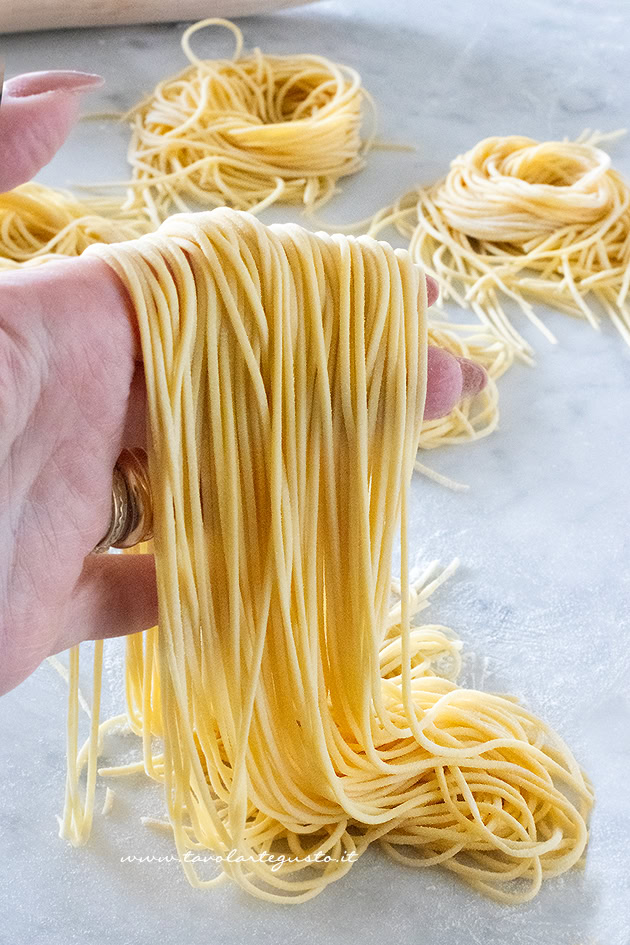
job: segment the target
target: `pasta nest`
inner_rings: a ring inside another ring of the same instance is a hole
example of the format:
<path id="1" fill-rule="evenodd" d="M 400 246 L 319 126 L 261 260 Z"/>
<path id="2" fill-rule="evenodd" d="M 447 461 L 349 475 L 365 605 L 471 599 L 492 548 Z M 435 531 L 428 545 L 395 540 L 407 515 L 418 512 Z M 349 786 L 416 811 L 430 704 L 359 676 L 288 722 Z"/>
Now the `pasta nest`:
<path id="1" fill-rule="evenodd" d="M 315 55 L 266 56 L 258 49 L 243 57 L 243 33 L 229 21 L 210 19 L 191 26 L 182 37 L 182 47 L 191 63 L 184 71 L 159 83 L 151 94 L 128 114 L 132 131 L 128 157 L 134 169 L 129 206 L 144 204 L 157 224 L 174 209 L 189 210 L 189 202 L 205 207 L 226 205 L 256 212 L 275 202 L 302 203 L 310 210 L 326 202 L 334 194 L 337 180 L 362 168 L 371 137 L 361 141 L 362 102 L 369 99 L 356 70 Z M 191 51 L 190 38 L 198 30 L 217 23 L 233 31 L 237 42 L 233 59 L 201 60 Z"/>
<path id="2" fill-rule="evenodd" d="M 531 360 L 532 347 L 514 326 L 514 304 L 552 343 L 557 339 L 531 302 L 539 302 L 584 319 L 599 330 L 601 316 L 606 314 L 630 345 L 630 190 L 624 178 L 612 168 L 610 156 L 596 145 L 617 135 L 586 132 L 575 141 L 538 142 L 523 136 L 485 138 L 469 151 L 453 159 L 447 176 L 430 187 L 419 187 L 376 216 L 370 230 L 373 234 L 390 221 L 410 240 L 410 252 L 441 285 L 442 297 L 474 310 L 482 322 L 496 330 L 522 360 Z"/>
<path id="3" fill-rule="evenodd" d="M 79 256 L 87 246 L 97 242 L 111 243 L 118 240 L 135 238 L 145 232 L 148 227 L 145 216 L 122 211 L 119 198 L 98 197 L 81 200 L 69 192 L 30 181 L 0 196 L 0 270 L 11 269 L 26 265 L 34 265 L 64 256 Z"/>
<path id="4" fill-rule="evenodd" d="M 494 243 L 509 242 L 529 252 L 551 233 L 557 237 L 551 242 L 559 245 L 562 236 L 558 232 L 562 227 L 612 226 L 628 208 L 628 188 L 611 166 L 611 159 L 607 153 L 588 142 L 538 142 L 528 137 L 510 136 L 485 138 L 470 151 L 453 159 L 448 177 L 436 190 L 434 201 L 449 225 L 469 237 Z"/>

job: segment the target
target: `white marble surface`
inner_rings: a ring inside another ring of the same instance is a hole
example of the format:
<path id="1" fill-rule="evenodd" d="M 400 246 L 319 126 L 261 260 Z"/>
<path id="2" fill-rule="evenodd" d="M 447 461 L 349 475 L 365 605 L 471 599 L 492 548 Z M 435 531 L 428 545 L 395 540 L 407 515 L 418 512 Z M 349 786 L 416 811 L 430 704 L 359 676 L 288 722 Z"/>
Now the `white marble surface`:
<path id="1" fill-rule="evenodd" d="M 419 873 L 391 863 L 376 851 L 368 853 L 345 879 L 308 904 L 286 909 L 251 900 L 230 885 L 207 893 L 189 888 L 177 864 L 121 865 L 122 854 L 169 854 L 170 841 L 139 826 L 137 813 L 161 813 L 160 792 L 139 781 L 116 785 L 116 802 L 110 818 L 97 817 L 91 844 L 75 851 L 57 838 L 55 817 L 63 802 L 65 688 L 47 665 L 0 702 L 0 945 L 55 945 L 162 942 L 271 943 L 402 943 L 408 945 L 627 945 L 630 941 L 630 620 L 629 351 L 607 324 L 599 335 L 562 315 L 550 312 L 547 319 L 561 342 L 553 348 L 534 332 L 525 330 L 539 351 L 537 369 L 517 367 L 501 382 L 502 418 L 499 432 L 477 445 L 430 454 L 433 466 L 472 485 L 469 494 L 452 494 L 422 480 L 415 483 L 411 542 L 420 559 L 462 557 L 461 571 L 436 597 L 428 617 L 455 627 L 467 643 L 466 683 L 516 693 L 560 730 L 594 779 L 597 798 L 586 870 L 548 883 L 536 902 L 517 909 L 489 903 L 440 870 Z M 416 153 L 374 154 L 365 173 L 347 182 L 344 196 L 326 209 L 328 219 L 359 218 L 420 180 L 428 182 L 446 169 L 449 159 L 487 134 L 522 133 L 544 138 L 576 135 L 586 126 L 609 130 L 628 125 L 630 10 L 627 0 L 525 0 L 521 3 L 456 0 L 327 0 L 310 8 L 242 21 L 248 43 L 277 53 L 308 49 L 358 66 L 380 106 L 384 136 L 419 145 Z M 3 43 L 9 73 L 51 67 L 102 71 L 108 85 L 88 103 L 95 110 L 129 105 L 162 76 L 181 67 L 177 25 L 15 36 Z M 99 122 L 81 125 L 41 178 L 57 184 L 115 178 L 124 173 L 124 135 Z M 614 144 L 614 163 L 630 175 L 630 140 Z M 113 653 L 107 669 L 108 700 L 121 691 Z M 207 38 L 207 52 L 228 52 L 227 40 Z M 267 220 L 293 216 L 282 209 Z"/>

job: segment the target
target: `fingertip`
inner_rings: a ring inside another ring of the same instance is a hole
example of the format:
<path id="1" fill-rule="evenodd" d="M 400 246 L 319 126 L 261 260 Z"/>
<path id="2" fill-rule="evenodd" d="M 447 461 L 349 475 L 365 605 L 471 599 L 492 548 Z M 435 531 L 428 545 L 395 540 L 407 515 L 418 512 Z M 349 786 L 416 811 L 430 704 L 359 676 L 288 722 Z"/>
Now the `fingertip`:
<path id="1" fill-rule="evenodd" d="M 482 366 L 467 358 L 456 356 L 445 350 L 436 346 L 429 346 L 427 358 L 427 386 L 424 416 L 424 420 L 432 420 L 447 416 L 462 399 L 474 396 L 486 387 L 488 375 Z"/>
<path id="2" fill-rule="evenodd" d="M 459 363 L 454 356 L 442 348 L 435 346 L 429 346 L 427 354 L 427 386 L 424 416 L 424 420 L 432 420 L 448 415 L 461 397 L 462 392 L 463 376 Z"/>
<path id="3" fill-rule="evenodd" d="M 65 140 L 78 116 L 79 110 L 79 93 L 98 87 L 104 80 L 99 76 L 88 73 L 61 71 L 53 71 L 22 74 L 6 81 L 0 110 L 0 191 L 8 191 L 31 179 L 49 162 Z"/>
<path id="4" fill-rule="evenodd" d="M 473 396 L 477 394 L 487 386 L 488 376 L 484 368 L 478 363 L 463 357 L 456 357 L 460 367 L 462 375 L 462 390 L 461 397 L 465 398 Z"/>

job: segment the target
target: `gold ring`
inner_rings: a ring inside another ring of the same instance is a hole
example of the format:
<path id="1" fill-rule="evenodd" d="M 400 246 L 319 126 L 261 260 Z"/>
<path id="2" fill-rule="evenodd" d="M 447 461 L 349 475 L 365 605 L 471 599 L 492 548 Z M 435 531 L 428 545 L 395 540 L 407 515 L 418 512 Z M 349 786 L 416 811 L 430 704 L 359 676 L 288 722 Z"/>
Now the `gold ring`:
<path id="1" fill-rule="evenodd" d="M 111 548 L 129 548 L 141 542 L 151 540 L 153 531 L 152 505 L 146 452 L 141 449 L 123 449 L 113 470 L 112 491 L 112 510 L 109 528 L 92 552 L 98 554 L 105 553 Z"/>

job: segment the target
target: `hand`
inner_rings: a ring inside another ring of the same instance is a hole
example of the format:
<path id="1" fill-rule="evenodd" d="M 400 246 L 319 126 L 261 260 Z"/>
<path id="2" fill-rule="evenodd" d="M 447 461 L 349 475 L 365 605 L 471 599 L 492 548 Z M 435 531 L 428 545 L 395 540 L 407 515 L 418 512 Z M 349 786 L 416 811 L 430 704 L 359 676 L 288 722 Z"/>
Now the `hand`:
<path id="1" fill-rule="evenodd" d="M 104 638 L 142 630 L 157 624 L 157 597 L 153 556 L 89 556 L 108 527 L 111 507 L 112 470 L 122 447 L 143 445 L 145 405 L 144 388 L 134 314 L 122 284 L 105 263 L 88 256 L 0 274 L 0 694 L 27 677 L 45 657 L 87 639 Z M 6 82 L 0 115 L 0 192 L 27 180 L 48 162 L 63 141 L 77 115 L 79 93 L 100 84 L 100 77 L 68 72 L 48 72 L 17 77 Z M 480 391 L 486 380 L 482 368 L 432 347 L 429 352 L 426 418 L 446 415 L 461 397 Z M 429 302 L 435 301 L 438 287 L 429 279 Z"/>

